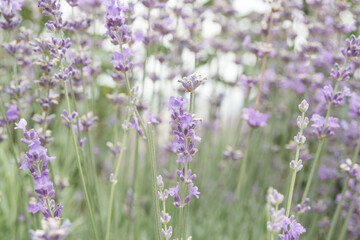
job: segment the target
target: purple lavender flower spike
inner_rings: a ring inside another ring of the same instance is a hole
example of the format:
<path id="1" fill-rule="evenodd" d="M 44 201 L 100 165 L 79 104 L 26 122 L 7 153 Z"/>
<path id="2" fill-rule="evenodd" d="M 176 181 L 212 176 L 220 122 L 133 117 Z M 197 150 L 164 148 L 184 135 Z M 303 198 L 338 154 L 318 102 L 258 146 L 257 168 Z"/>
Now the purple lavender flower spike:
<path id="1" fill-rule="evenodd" d="M 41 147 L 39 135 L 34 129 L 28 131 L 26 128 L 27 122 L 23 118 L 16 124 L 15 129 L 20 129 L 23 133 L 24 137 L 20 140 L 28 145 L 28 150 L 25 154 L 25 160 L 21 163 L 20 169 L 25 170 L 29 169 L 30 172 L 34 179 L 35 185 L 35 192 L 39 200 L 30 203 L 27 209 L 30 213 L 42 212 L 45 218 L 46 219 L 52 217 L 60 218 L 61 213 L 62 209 L 62 205 L 60 203 L 55 207 L 54 199 L 55 195 L 55 191 L 53 187 L 53 182 L 51 182 L 48 173 L 47 164 L 52 161 L 56 158 L 47 156 L 47 149 L 42 146 Z"/>

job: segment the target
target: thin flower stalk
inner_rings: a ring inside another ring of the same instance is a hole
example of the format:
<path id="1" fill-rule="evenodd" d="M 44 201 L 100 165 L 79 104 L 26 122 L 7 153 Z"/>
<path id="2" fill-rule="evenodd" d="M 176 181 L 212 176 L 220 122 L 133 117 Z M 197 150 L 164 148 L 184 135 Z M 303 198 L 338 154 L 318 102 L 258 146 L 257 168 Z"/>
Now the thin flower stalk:
<path id="1" fill-rule="evenodd" d="M 147 143 L 150 154 L 152 183 L 153 206 L 154 208 L 153 210 L 155 215 L 156 229 L 156 237 L 157 239 L 161 239 L 161 234 L 160 213 L 159 201 L 158 190 L 157 182 L 156 165 L 156 155 L 155 144 L 154 144 L 152 124 L 149 122 L 147 125 L 148 139 Z"/>
<path id="2" fill-rule="evenodd" d="M 238 178 L 237 187 L 235 193 L 235 200 L 239 200 L 239 198 L 245 184 L 246 178 L 246 176 L 245 175 L 248 162 L 250 145 L 254 129 L 251 129 L 249 135 L 248 134 L 248 139 L 245 151 L 244 156 L 241 163 L 241 168 L 240 173 Z"/>
<path id="3" fill-rule="evenodd" d="M 128 129 L 125 128 L 124 131 L 121 144 L 121 148 L 120 152 L 116 166 L 114 174 L 111 175 L 110 178 L 112 184 L 111 186 L 111 190 L 109 200 L 107 218 L 106 227 L 106 231 L 105 240 L 109 240 L 110 239 L 110 235 L 111 221 L 114 196 L 115 192 L 115 188 L 117 183 L 118 174 L 119 174 L 120 167 L 124 152 L 128 134 Z M 129 119 L 130 115 L 128 118 Z"/>
<path id="4" fill-rule="evenodd" d="M 304 116 L 309 106 L 309 105 L 305 100 L 299 105 L 299 109 L 302 114 L 301 117 L 299 115 L 297 122 L 298 122 L 298 126 L 300 130 L 298 134 L 294 138 L 297 145 L 296 151 L 295 160 L 291 161 L 290 166 L 292 170 L 292 176 L 291 180 L 289 193 L 287 202 L 287 206 L 285 216 L 289 217 L 293 195 L 295 184 L 297 172 L 301 170 L 302 168 L 302 160 L 299 159 L 300 153 L 300 147 L 305 143 L 306 139 L 303 135 L 303 132 L 309 122 L 308 118 Z"/>
<path id="5" fill-rule="evenodd" d="M 319 144 L 317 148 L 314 160 L 306 185 L 304 192 L 302 196 L 302 201 L 304 201 L 308 196 L 310 188 L 313 178 L 315 174 L 315 170 L 317 169 L 321 162 L 321 154 L 326 136 L 325 134 L 328 123 L 333 105 L 332 102 L 329 102 L 324 124 L 322 132 L 319 138 Z M 334 95 L 337 91 L 339 84 L 340 80 L 337 80 L 332 94 Z M 341 72 L 345 69 L 347 63 L 347 59 L 343 64 Z"/>
<path id="6" fill-rule="evenodd" d="M 77 137 L 75 133 L 73 124 L 71 121 L 70 124 L 71 136 L 73 144 L 73 147 L 75 151 L 78 168 L 81 180 L 81 182 L 85 197 L 88 210 L 89 211 L 90 219 L 94 233 L 95 237 L 95 239 L 99 239 L 98 233 L 93 210 L 88 193 L 83 171 L 77 141 Z M 64 80 L 63 85 L 64 83 L 64 88 L 67 107 L 68 112 L 71 113 L 70 101 L 69 98 L 66 83 Z M 61 69 L 63 72 L 63 69 L 61 65 Z"/>
<path id="7" fill-rule="evenodd" d="M 329 231 L 327 235 L 326 240 L 331 240 L 334 233 L 341 210 L 345 198 L 345 194 L 348 188 L 348 185 L 350 178 L 349 174 L 348 176 L 347 174 L 341 194 L 341 197 L 339 202 L 336 207 L 335 213 L 334 213 Z M 352 167 L 355 164 L 360 152 L 360 139 L 359 137 L 355 151 L 351 160 Z M 353 212 L 353 208 L 352 210 L 351 207 L 347 214 L 346 221 L 349 219 Z M 348 227 L 347 226 L 347 222 L 345 226 L 345 223 L 343 227 L 344 228 Z M 354 201 L 355 203 L 356 201 L 356 197 Z M 341 230 L 344 231 L 346 230 Z"/>

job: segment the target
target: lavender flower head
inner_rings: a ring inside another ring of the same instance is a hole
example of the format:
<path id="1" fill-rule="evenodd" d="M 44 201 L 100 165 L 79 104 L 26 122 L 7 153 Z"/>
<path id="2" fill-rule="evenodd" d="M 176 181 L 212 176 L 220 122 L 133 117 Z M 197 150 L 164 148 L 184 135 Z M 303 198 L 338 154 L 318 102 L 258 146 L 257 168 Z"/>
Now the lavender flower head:
<path id="1" fill-rule="evenodd" d="M 284 233 L 279 235 L 280 239 L 283 240 L 298 240 L 301 234 L 305 233 L 306 231 L 306 230 L 301 224 L 297 223 L 293 215 L 289 218 L 287 218 L 285 217 L 282 222 L 282 228 L 284 232 Z"/>
<path id="2" fill-rule="evenodd" d="M 201 84 L 207 80 L 207 77 L 204 77 L 196 73 L 194 73 L 189 76 L 185 77 L 180 80 L 177 81 L 180 82 L 186 90 L 188 92 L 189 92 L 193 93 Z"/>
<path id="3" fill-rule="evenodd" d="M 177 154 L 178 158 L 176 162 L 181 164 L 182 168 L 176 172 L 181 181 L 189 187 L 189 194 L 184 199 L 183 203 L 186 204 L 190 201 L 191 197 L 194 196 L 198 199 L 200 193 L 197 188 L 193 183 L 193 179 L 195 181 L 196 175 L 192 173 L 190 169 L 185 170 L 185 166 L 187 163 L 192 161 L 193 157 L 198 150 L 194 147 L 195 141 L 200 141 L 201 139 L 196 135 L 194 130 L 198 123 L 198 121 L 194 119 L 192 115 L 184 111 L 184 105 L 188 100 L 184 100 L 180 97 L 170 97 L 170 103 L 169 108 L 172 112 L 171 116 L 172 132 L 174 136 L 173 144 L 173 148 Z M 169 189 L 169 194 L 174 200 L 174 205 L 178 207 L 182 206 L 181 200 L 179 195 L 180 185 L 177 181 L 177 186 Z"/>
<path id="4" fill-rule="evenodd" d="M 349 38 L 351 39 L 346 39 L 346 47 L 342 49 L 341 48 L 341 52 L 346 58 L 350 59 L 359 57 L 358 56 L 360 51 L 360 37 L 356 38 L 355 35 L 353 35 Z"/>
<path id="5" fill-rule="evenodd" d="M 242 115 L 243 119 L 247 121 L 250 127 L 254 128 L 261 127 L 265 127 L 268 117 L 267 115 L 260 112 L 252 108 L 245 108 L 243 109 L 243 113 Z"/>
<path id="6" fill-rule="evenodd" d="M 327 123 L 325 127 L 325 118 L 321 116 L 318 114 L 313 114 L 311 121 L 313 122 L 311 126 L 312 127 L 314 128 L 314 133 L 320 137 L 327 137 L 334 135 L 334 130 L 340 127 L 340 126 L 338 123 L 338 119 L 334 117 L 329 117 Z"/>
<path id="7" fill-rule="evenodd" d="M 0 3 L 0 12 L 4 19 L 5 20 L 0 20 L 0 27 L 6 30 L 7 29 L 12 29 L 16 27 L 20 24 L 21 20 L 18 13 L 22 8 L 25 2 L 25 0 L 1 0 Z"/>
<path id="8" fill-rule="evenodd" d="M 8 106 L 8 110 L 6 112 L 6 117 L 8 124 L 12 123 L 15 120 L 19 118 L 19 114 L 18 107 L 16 104 L 12 104 Z"/>
<path id="9" fill-rule="evenodd" d="M 28 145 L 28 152 L 25 153 L 25 160 L 21 163 L 20 169 L 25 170 L 29 169 L 34 179 L 35 185 L 35 191 L 40 201 L 34 201 L 30 203 L 27 209 L 30 213 L 42 212 L 45 218 L 53 217 L 57 218 L 60 217 L 62 210 L 62 206 L 59 202 L 56 207 L 54 199 L 55 195 L 55 191 L 53 187 L 53 183 L 49 179 L 47 167 L 48 163 L 54 160 L 56 158 L 47 156 L 47 149 L 41 146 L 39 134 L 33 129 L 28 131 L 26 128 L 27 122 L 22 118 L 19 122 L 14 124 L 16 125 L 15 129 L 19 129 L 23 132 L 24 138 L 21 139 L 22 142 Z"/>
<path id="10" fill-rule="evenodd" d="M 115 69 L 122 72 L 126 72 L 132 69 L 133 65 L 130 59 L 130 58 L 132 55 L 132 53 L 130 49 L 128 48 L 124 48 L 123 51 L 123 53 L 115 52 L 114 51 L 113 56 L 112 63 Z"/>

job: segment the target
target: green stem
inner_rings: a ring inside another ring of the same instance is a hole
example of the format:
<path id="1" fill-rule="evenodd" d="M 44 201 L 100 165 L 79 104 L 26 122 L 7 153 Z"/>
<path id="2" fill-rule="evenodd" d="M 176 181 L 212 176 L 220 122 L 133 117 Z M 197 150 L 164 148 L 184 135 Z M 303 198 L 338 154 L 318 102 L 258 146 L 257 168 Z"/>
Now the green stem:
<path id="1" fill-rule="evenodd" d="M 192 91 L 190 94 L 189 112 L 191 114 L 192 114 L 194 106 L 194 101 L 195 95 Z"/>
<path id="2" fill-rule="evenodd" d="M 329 106 L 326 115 L 324 124 L 321 136 L 320 137 L 319 144 L 316 153 L 314 161 L 308 180 L 306 184 L 305 190 L 302 197 L 302 201 L 303 201 L 308 197 L 308 193 L 312 182 L 312 180 L 315 174 L 315 171 L 320 164 L 321 162 L 321 157 L 320 159 L 322 149 L 324 144 L 325 136 L 324 136 L 328 121 L 329 118 L 331 113 L 332 108 L 332 104 L 330 101 Z M 334 95 L 337 91 L 339 85 L 339 81 L 336 81 L 335 87 L 334 88 L 333 93 Z"/>
<path id="3" fill-rule="evenodd" d="M 239 199 L 240 193 L 244 184 L 245 179 L 246 181 L 245 173 L 247 166 L 249 152 L 251 140 L 252 135 L 254 130 L 251 128 L 248 138 L 247 144 L 245 152 L 244 157 L 242 160 L 241 168 L 238 181 L 234 199 L 237 200 Z"/>
<path id="4" fill-rule="evenodd" d="M 157 239 L 161 239 L 161 230 L 160 215 L 160 211 L 158 195 L 157 183 L 156 176 L 157 178 L 156 169 L 156 152 L 153 137 L 152 128 L 152 124 L 148 122 L 147 126 L 148 140 L 147 142 L 149 151 L 150 151 L 151 163 L 152 187 L 152 191 L 154 204 L 155 218 L 157 233 Z"/>
<path id="5" fill-rule="evenodd" d="M 242 135 L 240 134 L 244 120 L 242 117 L 240 117 L 236 130 L 237 135 L 234 147 L 236 148 L 239 144 L 242 137 Z M 245 107 L 247 106 L 249 101 L 250 95 L 250 89 L 248 89 L 248 90 L 245 97 L 243 106 L 241 107 L 240 111 Z"/>
<path id="6" fill-rule="evenodd" d="M 81 164 L 80 154 L 78 149 L 76 136 L 74 130 L 72 122 L 70 122 L 71 134 L 72 139 L 73 143 L 73 147 L 75 151 L 76 155 L 77 163 L 80 176 L 83 189 L 85 195 L 86 203 L 88 207 L 91 222 L 95 237 L 95 239 L 99 239 L 98 235 L 94 216 L 93 211 L 88 194 L 87 188 L 85 182 L 85 180 Z M 64 89 L 68 112 L 71 113 L 71 109 L 70 104 L 66 83 L 64 80 Z"/>
<path id="7" fill-rule="evenodd" d="M 285 216 L 288 217 L 289 217 L 291 206 L 292 200 L 295 184 L 297 171 L 294 168 L 293 170 L 290 187 L 287 203 L 286 213 Z M 302 118 L 301 123 L 299 135 L 302 136 L 303 132 L 303 125 L 305 117 L 305 112 L 302 113 Z M 299 159 L 300 148 L 301 146 L 299 143 L 297 146 L 295 160 L 296 165 Z"/>
<path id="8" fill-rule="evenodd" d="M 121 146 L 121 150 L 119 155 L 117 164 L 115 170 L 114 176 L 114 180 L 112 184 L 111 190 L 108 207 L 107 224 L 106 231 L 106 235 L 105 239 L 108 240 L 110 236 L 111 219 L 113 203 L 114 196 L 117 179 L 119 173 L 120 167 L 124 152 L 125 148 L 125 144 L 127 139 L 128 132 L 126 129 L 123 135 Z"/>

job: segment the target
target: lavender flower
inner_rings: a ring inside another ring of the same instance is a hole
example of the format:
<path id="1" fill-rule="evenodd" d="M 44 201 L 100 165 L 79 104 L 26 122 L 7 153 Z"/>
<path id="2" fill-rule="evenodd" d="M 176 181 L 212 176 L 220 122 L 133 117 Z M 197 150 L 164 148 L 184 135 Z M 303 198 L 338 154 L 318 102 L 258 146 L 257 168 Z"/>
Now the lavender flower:
<path id="1" fill-rule="evenodd" d="M 267 115 L 260 112 L 252 108 L 244 108 L 243 111 L 242 115 L 243 119 L 247 121 L 250 127 L 256 128 L 259 127 L 265 127 L 268 117 Z"/>
<path id="2" fill-rule="evenodd" d="M 281 226 L 284 232 L 284 233 L 279 235 L 280 239 L 283 240 L 298 240 L 300 235 L 306 232 L 306 230 L 301 224 L 297 223 L 293 215 L 289 218 L 287 218 L 283 219 L 282 224 L 282 226 Z"/>
<path id="3" fill-rule="evenodd" d="M 168 107 L 172 110 L 171 119 L 170 123 L 172 124 L 172 132 L 175 137 L 173 141 L 173 147 L 175 151 L 178 156 L 177 163 L 180 163 L 182 167 L 177 173 L 179 177 L 182 182 L 189 186 L 189 194 L 184 198 L 183 203 L 186 204 L 190 201 L 191 197 L 194 196 L 198 199 L 200 193 L 197 188 L 193 183 L 197 175 L 191 175 L 191 170 L 189 169 L 185 170 L 185 165 L 193 160 L 193 156 L 198 151 L 194 147 L 195 141 L 200 141 L 201 139 L 196 135 L 194 130 L 198 123 L 198 121 L 194 119 L 192 115 L 184 111 L 184 104 L 188 102 L 180 97 L 170 97 L 170 104 Z M 177 186 L 169 189 L 169 194 L 174 200 L 174 204 L 177 208 L 181 206 L 181 200 L 179 194 L 180 185 L 177 181 Z"/>
<path id="4" fill-rule="evenodd" d="M 21 19 L 18 13 L 22 8 L 25 2 L 24 0 L 3 0 L 1 1 L 0 2 L 0 12 L 4 19 L 5 20 L 0 20 L 0 26 L 1 28 L 6 30 L 8 29 L 12 29 L 16 27 L 20 24 L 21 20 Z"/>
<path id="5" fill-rule="evenodd" d="M 343 105 L 345 101 L 344 101 L 346 96 L 347 97 L 351 96 L 351 93 L 349 88 L 345 87 L 344 88 L 343 92 L 338 92 L 334 94 L 333 93 L 334 90 L 333 89 L 331 85 L 327 85 L 323 88 L 323 92 L 325 99 L 327 103 L 331 103 L 333 105 Z"/>
<path id="6" fill-rule="evenodd" d="M 325 125 L 325 118 L 321 116 L 318 114 L 313 114 L 311 121 L 314 123 L 310 126 L 314 128 L 314 133 L 320 137 L 328 137 L 334 135 L 334 130 L 339 128 L 340 126 L 338 123 L 338 119 L 334 117 L 329 117 L 328 120 L 326 127 Z M 324 133 L 324 136 L 321 135 Z"/>
<path id="7" fill-rule="evenodd" d="M 356 38 L 353 34 L 350 38 L 351 39 L 346 39 L 346 47 L 342 49 L 341 48 L 341 53 L 346 57 L 350 59 L 355 58 L 357 58 L 359 54 L 360 48 L 360 37 Z"/>
<path id="8" fill-rule="evenodd" d="M 16 104 L 12 104 L 8 106 L 8 110 L 6 112 L 6 117 L 8 124 L 12 123 L 15 120 L 19 118 L 19 114 L 18 107 Z"/>
<path id="9" fill-rule="evenodd" d="M 60 219 L 56 218 L 48 218 L 47 220 L 43 219 L 41 224 L 43 229 L 39 230 L 35 230 L 37 231 L 31 230 L 29 231 L 30 237 L 31 240 L 61 240 L 65 239 L 69 230 L 71 225 L 69 220 L 66 219 L 62 225 Z"/>
<path id="10" fill-rule="evenodd" d="M 360 96 L 354 93 L 353 93 L 350 99 L 349 104 L 349 110 L 348 114 L 349 116 L 357 118 L 360 117 Z"/>
<path id="11" fill-rule="evenodd" d="M 48 171 L 47 169 L 48 163 L 53 161 L 56 158 L 47 156 L 47 149 L 41 146 L 40 141 L 39 135 L 34 129 L 26 130 L 26 126 L 27 124 L 26 120 L 22 119 L 19 122 L 14 124 L 16 125 L 15 129 L 20 129 L 23 133 L 24 137 L 20 140 L 28 145 L 28 151 L 25 155 L 25 159 L 19 168 L 25 171 L 29 169 L 34 179 L 35 185 L 35 191 L 40 201 L 35 201 L 30 203 L 27 209 L 29 212 L 34 213 L 41 211 L 46 219 L 50 217 L 54 217 L 56 218 L 60 217 L 62 210 L 62 206 L 59 202 L 55 208 L 55 201 L 54 203 L 55 191 L 53 188 L 53 183 L 49 179 Z"/>
<path id="12" fill-rule="evenodd" d="M 310 201 L 309 197 L 308 199 L 307 197 L 304 201 L 296 206 L 296 211 L 298 214 L 302 214 L 311 210 L 311 207 L 309 206 L 308 205 Z"/>
<path id="13" fill-rule="evenodd" d="M 281 194 L 275 189 L 271 187 L 268 189 L 267 196 L 267 202 L 272 205 L 278 205 L 282 203 L 284 199 L 284 196 Z"/>
<path id="14" fill-rule="evenodd" d="M 181 85 L 187 90 L 185 91 L 189 92 L 193 93 L 203 82 L 207 80 L 207 77 L 204 77 L 196 73 L 194 73 L 189 76 L 185 77 L 180 80 L 177 81 L 183 84 Z"/>
<path id="15" fill-rule="evenodd" d="M 114 51 L 113 56 L 112 63 L 115 69 L 122 72 L 126 72 L 132 69 L 133 65 L 130 60 L 130 58 L 132 55 L 132 53 L 130 49 L 128 48 L 124 48 L 123 51 L 123 53 L 115 52 Z"/>

